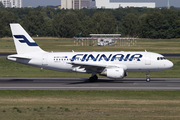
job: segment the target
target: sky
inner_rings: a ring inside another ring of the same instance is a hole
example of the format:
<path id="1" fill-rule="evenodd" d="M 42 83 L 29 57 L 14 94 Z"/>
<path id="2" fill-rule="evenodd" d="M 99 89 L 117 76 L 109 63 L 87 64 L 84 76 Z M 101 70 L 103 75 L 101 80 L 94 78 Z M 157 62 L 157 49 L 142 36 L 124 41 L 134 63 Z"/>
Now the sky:
<path id="1" fill-rule="evenodd" d="M 22 0 L 23 4 L 23 7 L 32 6 L 32 7 L 43 6 L 52 5 L 56 6 L 61 4 L 61 0 Z M 156 7 L 162 7 L 167 6 L 167 2 L 168 0 L 145 0 L 143 1 L 155 1 L 156 3 Z M 170 0 L 168 1 L 170 1 L 170 6 L 179 7 L 180 7 L 180 0 Z M 130 0 L 133 1 L 137 1 L 135 0 Z"/>
<path id="2" fill-rule="evenodd" d="M 56 6 L 61 5 L 61 0 L 22 0 L 23 6 L 24 7 L 30 6 L 34 7 L 43 6 L 52 5 Z"/>

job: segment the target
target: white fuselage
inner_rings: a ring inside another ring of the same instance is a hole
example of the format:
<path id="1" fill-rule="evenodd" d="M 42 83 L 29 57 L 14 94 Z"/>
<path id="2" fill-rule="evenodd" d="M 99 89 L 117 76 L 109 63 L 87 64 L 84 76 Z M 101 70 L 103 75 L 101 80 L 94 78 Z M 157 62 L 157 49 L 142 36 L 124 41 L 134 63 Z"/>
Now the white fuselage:
<path id="1" fill-rule="evenodd" d="M 11 56 L 8 56 L 8 59 L 14 61 L 21 63 L 39 67 L 41 68 L 54 70 L 58 71 L 75 72 L 79 72 L 90 73 L 95 72 L 100 73 L 104 70 L 102 69 L 98 69 L 100 66 L 100 68 L 104 68 L 117 67 L 122 68 L 127 72 L 134 72 L 159 71 L 168 69 L 172 67 L 173 63 L 170 61 L 166 59 L 161 55 L 156 53 L 148 52 L 59 52 L 51 53 L 45 52 L 41 52 L 39 53 L 33 53 L 25 54 L 24 58 L 25 57 L 28 57 L 32 59 L 29 59 L 15 58 Z M 23 56 L 23 53 L 22 55 L 19 56 Z"/>

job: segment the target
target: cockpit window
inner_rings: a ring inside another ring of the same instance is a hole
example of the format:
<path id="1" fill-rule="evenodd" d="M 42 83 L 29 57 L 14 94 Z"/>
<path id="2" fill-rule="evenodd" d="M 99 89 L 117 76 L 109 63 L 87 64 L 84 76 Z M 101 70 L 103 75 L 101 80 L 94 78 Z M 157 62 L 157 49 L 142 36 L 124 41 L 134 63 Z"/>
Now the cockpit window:
<path id="1" fill-rule="evenodd" d="M 166 60 L 166 58 L 164 57 L 158 57 L 157 60 Z"/>

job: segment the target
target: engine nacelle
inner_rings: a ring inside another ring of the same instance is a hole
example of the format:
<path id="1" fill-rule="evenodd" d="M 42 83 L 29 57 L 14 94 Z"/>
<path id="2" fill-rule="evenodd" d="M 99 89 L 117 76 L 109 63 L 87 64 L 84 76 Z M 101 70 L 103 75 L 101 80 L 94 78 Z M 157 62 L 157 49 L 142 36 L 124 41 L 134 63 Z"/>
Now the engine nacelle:
<path id="1" fill-rule="evenodd" d="M 107 77 L 110 78 L 116 79 L 121 78 L 123 78 L 125 75 L 124 69 L 122 68 L 109 68 L 111 69 L 107 69 Z"/>

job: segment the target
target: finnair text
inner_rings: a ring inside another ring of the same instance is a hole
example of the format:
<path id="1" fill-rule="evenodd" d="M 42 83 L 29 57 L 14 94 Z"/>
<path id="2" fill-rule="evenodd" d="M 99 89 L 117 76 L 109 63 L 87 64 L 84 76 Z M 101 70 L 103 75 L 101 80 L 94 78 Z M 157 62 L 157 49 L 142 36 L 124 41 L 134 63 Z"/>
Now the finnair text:
<path id="1" fill-rule="evenodd" d="M 100 60 L 108 61 L 112 61 L 116 60 L 123 61 L 132 61 L 134 60 L 141 61 L 140 57 L 141 58 L 144 56 L 140 54 L 132 54 L 134 55 L 128 54 L 127 55 L 121 54 L 114 54 L 116 55 L 110 54 L 111 55 L 99 54 L 95 55 L 89 54 L 77 54 L 72 57 L 71 61 L 80 60 L 83 62 L 84 61 L 90 61 L 88 60 L 97 61 L 102 61 Z"/>

